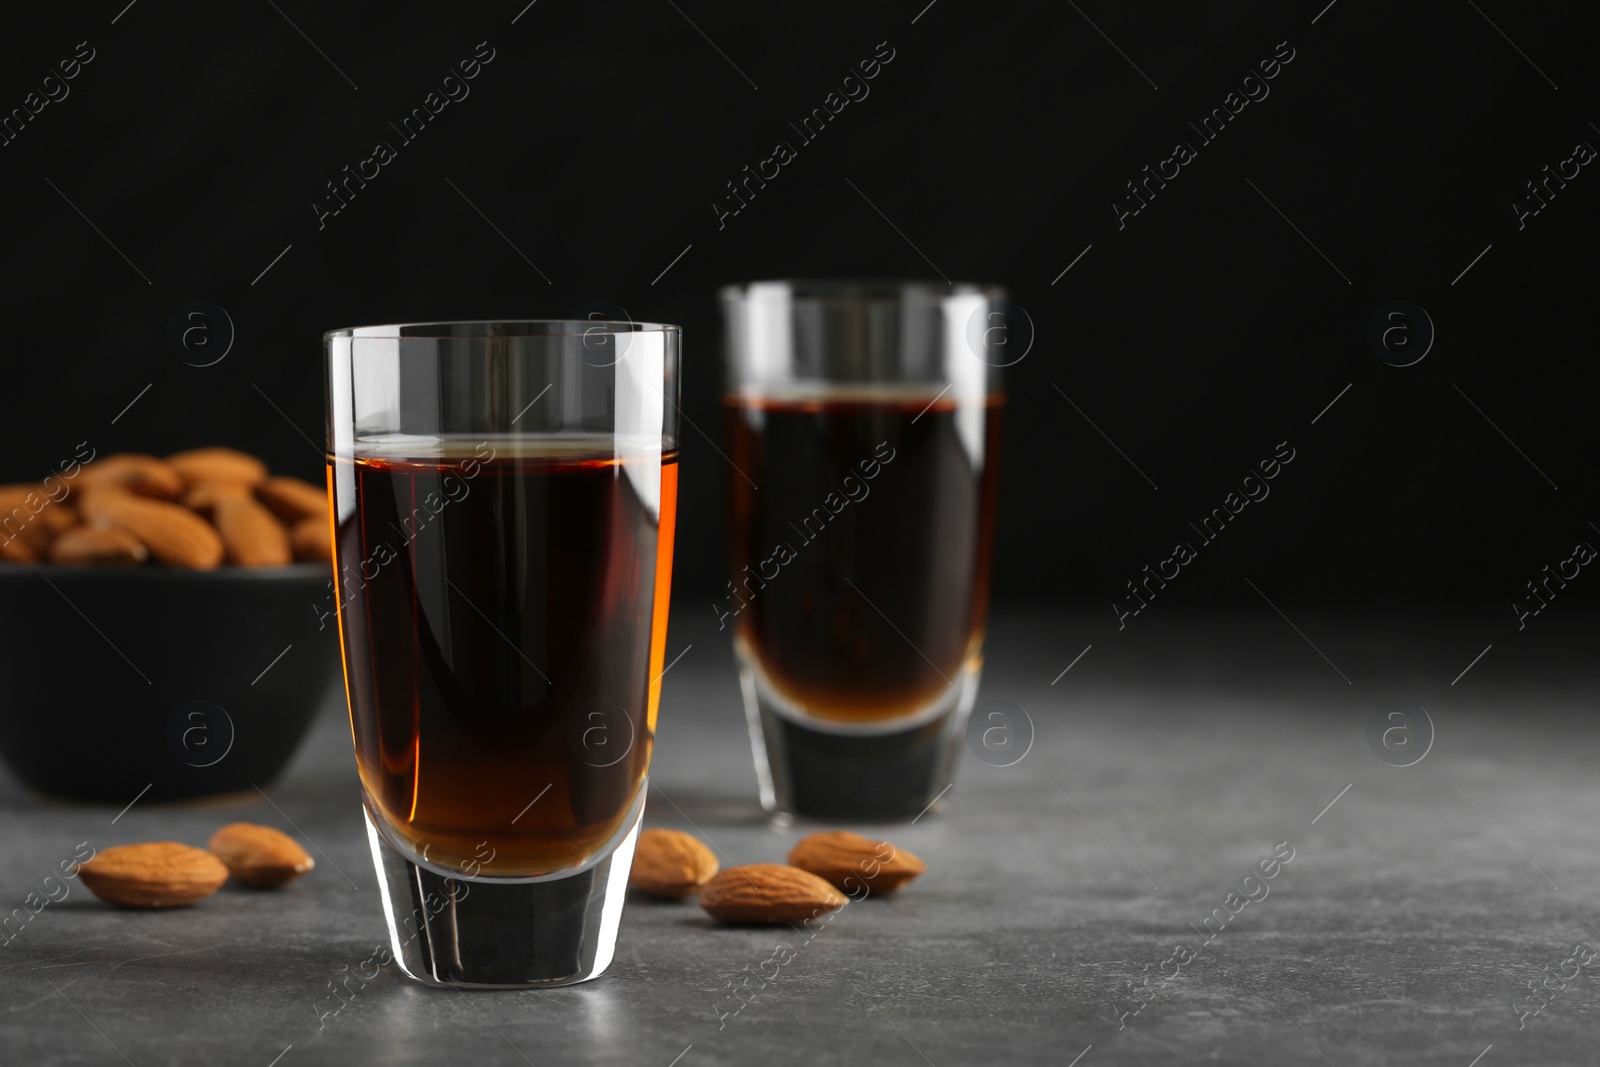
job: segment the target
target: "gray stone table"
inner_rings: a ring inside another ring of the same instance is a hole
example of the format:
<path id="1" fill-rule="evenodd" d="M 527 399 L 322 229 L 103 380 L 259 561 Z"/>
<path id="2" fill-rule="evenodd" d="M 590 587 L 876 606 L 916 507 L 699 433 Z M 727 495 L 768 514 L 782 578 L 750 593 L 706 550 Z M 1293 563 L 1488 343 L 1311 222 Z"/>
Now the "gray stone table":
<path id="1" fill-rule="evenodd" d="M 1600 963 L 1566 965 L 1579 941 L 1600 947 L 1600 795 L 1594 631 L 1572 617 L 1523 634 L 1462 619 L 1282 618 L 1259 603 L 1232 616 L 1153 611 L 1118 632 L 1110 613 L 997 613 L 981 704 L 1005 700 L 1026 709 L 1035 737 L 1024 759 L 1003 768 L 966 756 L 944 812 L 882 832 L 928 861 L 928 873 L 896 897 L 851 904 L 808 943 L 792 930 L 719 929 L 692 904 L 629 903 L 615 964 L 600 981 L 561 990 L 467 994 L 419 987 L 388 968 L 345 1001 L 330 1001 L 330 983 L 356 970 L 385 938 L 358 811 L 357 788 L 344 709 L 330 706 L 271 795 L 283 816 L 258 797 L 129 809 L 48 803 L 0 780 L 0 912 L 14 908 L 75 845 L 174 838 L 200 844 L 227 819 L 296 824 L 321 854 L 314 873 L 278 894 L 226 889 L 197 907 L 164 914 L 112 911 L 77 886 L 0 948 L 0 1064 L 567 1064 L 935 1064 L 1434 1064 L 1595 1064 Z M 761 817 L 726 636 L 695 620 L 675 625 L 670 651 L 693 646 L 666 678 L 648 823 L 697 829 L 734 863 L 780 860 L 805 827 L 773 828 Z M 1432 745 L 1413 767 L 1387 766 L 1363 727 L 1394 710 L 1409 716 L 1403 742 Z M 796 954 L 773 978 L 748 984 L 741 1011 L 729 983 L 760 971 L 778 943 Z M 1294 856 L 1270 881 L 1243 881 L 1274 850 Z M 1530 982 L 1543 981 L 1548 1006 L 1519 1020 Z M 1215 938 L 1202 937 L 1216 908 L 1231 919 Z"/>

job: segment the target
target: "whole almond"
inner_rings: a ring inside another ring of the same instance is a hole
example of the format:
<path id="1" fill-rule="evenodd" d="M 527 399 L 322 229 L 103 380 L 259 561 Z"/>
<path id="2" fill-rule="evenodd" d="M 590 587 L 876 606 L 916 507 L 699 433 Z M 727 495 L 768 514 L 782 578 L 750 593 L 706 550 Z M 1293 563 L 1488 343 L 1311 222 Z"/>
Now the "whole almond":
<path id="1" fill-rule="evenodd" d="M 137 565 L 148 559 L 149 553 L 144 544 L 130 532 L 120 527 L 89 525 L 68 530 L 55 539 L 49 550 L 49 560 L 59 564 L 101 566 Z"/>
<path id="2" fill-rule="evenodd" d="M 714 918 L 727 923 L 748 924 L 792 923 L 810 918 L 821 912 L 835 911 L 848 901 L 820 877 L 794 867 L 774 864 L 754 864 L 721 870 L 702 889 L 699 900 L 701 907 Z"/>
<path id="3" fill-rule="evenodd" d="M 37 524 L 40 528 L 38 534 L 45 540 L 79 523 L 82 519 L 74 506 L 57 501 L 43 485 L 27 484 L 0 485 L 0 522 L 4 527 L 4 532 L 15 534 L 22 525 Z"/>
<path id="4" fill-rule="evenodd" d="M 37 557 L 47 548 L 53 536 L 51 524 L 42 517 L 51 509 L 50 499 L 40 486 L 24 484 L 0 486 L 0 539 L 20 539 Z"/>
<path id="5" fill-rule="evenodd" d="M 303 519 L 314 517 L 326 522 L 329 508 L 328 494 L 326 489 L 293 477 L 275 476 L 268 479 L 255 487 L 256 496 L 265 504 L 285 523 L 291 525 Z"/>
<path id="6" fill-rule="evenodd" d="M 257 888 L 274 888 L 288 883 L 314 867 L 314 860 L 299 844 L 287 835 L 272 827 L 241 822 L 224 826 L 213 835 L 209 843 L 210 852 L 223 862 L 234 878 L 244 885 Z"/>
<path id="7" fill-rule="evenodd" d="M 246 496 L 220 498 L 215 508 L 214 519 L 225 548 L 226 559 L 230 563 L 250 567 L 287 565 L 292 558 L 288 535 L 284 528 L 266 507 Z"/>
<path id="8" fill-rule="evenodd" d="M 58 536 L 62 533 L 81 524 L 81 515 L 75 507 L 69 504 L 56 502 L 49 505 L 39 514 L 39 520 L 47 526 L 52 534 Z"/>
<path id="9" fill-rule="evenodd" d="M 46 495 L 41 486 L 33 483 L 11 483 L 0 485 L 0 508 L 7 510 L 20 503 L 31 494 L 38 494 L 42 500 Z"/>
<path id="10" fill-rule="evenodd" d="M 811 834 L 797 842 L 788 855 L 789 864 L 815 874 L 840 889 L 853 894 L 864 888 L 869 893 L 894 891 L 926 871 L 925 863 L 909 851 L 897 849 L 886 841 L 876 841 L 848 831 L 831 831 Z"/>
<path id="11" fill-rule="evenodd" d="M 185 492 L 181 500 L 183 505 L 209 518 L 213 516 L 216 505 L 224 498 L 233 497 L 250 497 L 250 488 L 248 483 L 211 481 L 196 484 Z"/>
<path id="12" fill-rule="evenodd" d="M 296 560 L 311 562 L 332 562 L 332 544 L 328 520 L 325 516 L 309 517 L 296 522 L 291 529 L 290 538 Z"/>
<path id="13" fill-rule="evenodd" d="M 183 483 L 190 486 L 209 481 L 242 482 L 253 486 L 265 480 L 268 474 L 266 465 L 255 457 L 237 450 L 220 447 L 211 447 L 183 451 L 167 457 L 167 461 L 181 475 Z"/>
<path id="14" fill-rule="evenodd" d="M 151 455 L 119 453 L 96 460 L 83 466 L 78 476 L 78 487 L 85 490 L 116 486 L 140 495 L 163 500 L 175 500 L 181 493 L 185 484 L 180 472 L 167 462 Z"/>
<path id="15" fill-rule="evenodd" d="M 223 555 L 223 543 L 216 530 L 194 513 L 178 505 L 138 497 L 119 489 L 103 488 L 86 494 L 80 505 L 85 518 L 95 521 L 103 520 L 127 529 L 147 547 L 151 555 L 162 563 L 193 569 L 213 569 L 220 563 Z"/>
<path id="16" fill-rule="evenodd" d="M 0 534 L 0 561 L 23 564 L 30 564 L 38 562 L 38 553 L 19 537 L 6 538 L 5 534 Z"/>
<path id="17" fill-rule="evenodd" d="M 630 886 L 655 896 L 677 899 L 697 893 L 717 872 L 720 865 L 714 853 L 699 839 L 681 831 L 666 829 L 647 829 L 641 833 L 638 839 L 629 881 Z"/>
<path id="18" fill-rule="evenodd" d="M 157 908 L 190 905 L 209 896 L 222 886 L 228 876 L 228 868 L 210 852 L 173 842 L 156 842 L 107 848 L 76 869 L 79 876 L 92 893 L 107 903 L 124 907 Z"/>

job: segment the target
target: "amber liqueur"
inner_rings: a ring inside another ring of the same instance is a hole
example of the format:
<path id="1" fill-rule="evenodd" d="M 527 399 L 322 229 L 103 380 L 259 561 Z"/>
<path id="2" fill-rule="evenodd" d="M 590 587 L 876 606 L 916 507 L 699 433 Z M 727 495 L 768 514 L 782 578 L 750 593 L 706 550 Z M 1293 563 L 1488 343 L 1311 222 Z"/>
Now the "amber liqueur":
<path id="1" fill-rule="evenodd" d="M 603 852 L 634 812 L 648 767 L 664 656 L 677 480 L 676 454 L 645 450 L 619 456 L 610 436 L 441 443 L 425 454 L 359 456 L 330 460 L 338 571 L 360 579 L 341 583 L 339 616 L 358 765 L 382 830 L 434 867 L 490 876 L 536 876 L 581 866 Z"/>
<path id="2" fill-rule="evenodd" d="M 787 710 L 779 744 L 801 765 L 812 748 L 819 766 L 838 764 L 826 751 L 840 732 L 856 734 L 848 750 L 862 756 L 882 780 L 884 797 L 907 793 L 893 779 L 931 773 L 920 763 L 938 748 L 917 732 L 931 715 L 947 715 L 962 675 L 978 667 L 986 617 L 1002 408 L 999 394 L 959 401 L 935 390 L 855 391 L 835 387 L 814 395 L 730 396 L 724 399 L 731 446 L 732 576 L 717 618 L 734 629 L 736 646 L 770 703 Z M 880 743 L 863 740 L 862 733 L 882 735 Z M 915 736 L 896 734 L 903 723 Z"/>
<path id="3" fill-rule="evenodd" d="M 999 396 L 968 405 L 916 395 L 856 399 L 848 394 L 796 399 L 727 398 L 732 461 L 754 484 L 733 475 L 733 579 L 719 618 L 732 618 L 738 637 L 756 658 L 773 686 L 816 718 L 853 722 L 909 716 L 933 702 L 981 645 L 987 603 L 1000 418 Z"/>

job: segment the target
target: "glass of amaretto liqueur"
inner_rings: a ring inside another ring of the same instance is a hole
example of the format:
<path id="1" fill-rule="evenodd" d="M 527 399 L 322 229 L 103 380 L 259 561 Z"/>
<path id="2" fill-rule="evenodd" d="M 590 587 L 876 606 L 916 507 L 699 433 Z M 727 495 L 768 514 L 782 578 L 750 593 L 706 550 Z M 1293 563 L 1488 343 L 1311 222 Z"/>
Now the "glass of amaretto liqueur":
<path id="1" fill-rule="evenodd" d="M 513 321 L 417 324 L 336 330 L 328 335 L 328 476 L 333 504 L 339 621 L 352 726 L 369 836 L 395 958 L 410 977 L 444 986 L 562 986 L 598 976 L 610 962 L 644 800 L 663 672 L 677 492 L 678 327 L 632 322 Z"/>
<path id="2" fill-rule="evenodd" d="M 989 585 L 1002 405 L 997 361 L 984 349 L 988 317 L 1003 314 L 1004 291 L 988 286 L 909 281 L 796 280 L 752 283 L 723 289 L 727 373 L 724 403 L 730 448 L 731 575 L 715 610 L 721 626 L 731 630 L 765 807 L 783 815 L 874 821 L 917 818 L 951 784 L 961 735 L 979 685 Z"/>

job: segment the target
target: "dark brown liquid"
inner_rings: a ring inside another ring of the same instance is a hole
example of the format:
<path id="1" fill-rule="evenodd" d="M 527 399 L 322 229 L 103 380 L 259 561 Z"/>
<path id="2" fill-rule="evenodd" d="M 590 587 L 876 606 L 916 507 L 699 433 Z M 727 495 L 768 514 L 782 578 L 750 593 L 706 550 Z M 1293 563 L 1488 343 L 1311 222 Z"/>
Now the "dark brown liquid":
<path id="1" fill-rule="evenodd" d="M 846 721 L 882 720 L 913 714 L 940 699 L 981 646 L 987 604 L 1000 429 L 1000 396 L 964 406 L 931 395 L 889 399 L 770 399 L 745 396 L 727 397 L 731 461 L 733 594 L 719 608 L 775 688 L 814 717 Z"/>
<path id="2" fill-rule="evenodd" d="M 676 498 L 676 455 L 609 456 L 582 455 L 581 441 L 545 454 L 515 454 L 504 440 L 477 450 L 426 458 L 363 458 L 330 462 L 329 478 L 340 520 L 335 529 L 341 631 L 356 753 L 363 782 L 383 821 L 420 855 L 441 867 L 491 875 L 536 875 L 583 863 L 617 833 L 637 796 L 649 764 L 664 655 Z M 650 501 L 659 477 L 659 511 Z"/>

